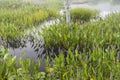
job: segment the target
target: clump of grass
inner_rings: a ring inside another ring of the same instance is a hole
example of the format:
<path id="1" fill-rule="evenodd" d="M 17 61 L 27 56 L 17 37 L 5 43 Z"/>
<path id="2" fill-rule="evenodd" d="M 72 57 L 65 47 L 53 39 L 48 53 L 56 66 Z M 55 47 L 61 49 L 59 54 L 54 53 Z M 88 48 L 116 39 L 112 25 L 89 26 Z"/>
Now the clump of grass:
<path id="1" fill-rule="evenodd" d="M 98 17 L 99 12 L 97 10 L 86 8 L 74 8 L 76 9 L 72 9 L 70 10 L 71 20 L 75 22 L 81 22 L 82 23 L 90 21 L 92 19 L 96 19 L 97 15 Z"/>

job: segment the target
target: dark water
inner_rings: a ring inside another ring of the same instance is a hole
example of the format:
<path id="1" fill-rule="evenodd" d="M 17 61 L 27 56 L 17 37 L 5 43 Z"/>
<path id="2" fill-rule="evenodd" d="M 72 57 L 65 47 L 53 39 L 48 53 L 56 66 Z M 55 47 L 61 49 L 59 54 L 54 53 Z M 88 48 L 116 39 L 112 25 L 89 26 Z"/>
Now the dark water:
<path id="1" fill-rule="evenodd" d="M 7 47 L 9 48 L 9 52 L 11 55 L 15 55 L 18 59 L 21 55 L 23 58 L 27 58 L 25 57 L 37 60 L 38 56 L 42 56 L 41 55 L 44 49 L 43 45 L 44 47 L 44 41 L 43 37 L 39 36 L 38 33 L 39 32 L 41 31 L 41 28 L 46 26 L 47 27 L 53 24 L 58 23 L 59 23 L 59 20 L 50 20 L 50 21 L 42 23 L 37 27 L 33 27 L 33 29 L 27 30 L 26 29 L 26 34 L 27 36 L 26 37 L 22 39 L 18 39 L 15 41 L 11 40 L 13 39 L 8 39 L 8 42 L 7 45 L 8 43 Z"/>

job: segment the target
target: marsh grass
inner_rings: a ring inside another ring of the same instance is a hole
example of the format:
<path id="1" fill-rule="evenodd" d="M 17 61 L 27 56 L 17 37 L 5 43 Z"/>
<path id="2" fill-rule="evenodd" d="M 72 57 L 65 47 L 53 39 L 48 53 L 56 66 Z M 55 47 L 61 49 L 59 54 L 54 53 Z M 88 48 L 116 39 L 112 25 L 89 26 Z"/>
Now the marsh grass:
<path id="1" fill-rule="evenodd" d="M 89 52 L 89 56 L 91 57 L 87 58 L 86 53 L 82 52 L 84 53 L 79 53 L 77 49 L 75 53 L 71 52 L 69 49 L 68 54 L 66 58 L 64 58 L 64 53 L 60 53 L 60 55 L 54 59 L 53 60 L 53 73 L 55 74 L 51 75 L 52 79 L 69 80 L 69 79 L 78 80 L 89 79 L 98 80 L 102 80 L 106 79 L 108 80 L 112 80 L 114 79 L 119 80 L 119 76 L 118 76 L 120 72 L 119 71 L 120 68 L 117 66 L 120 66 L 120 65 L 119 61 L 114 62 L 116 51 L 114 50 L 108 50 L 107 48 L 105 53 L 102 49 L 99 48 L 99 49 L 94 50 Z M 65 62 L 66 59 L 66 64 Z"/>
<path id="2" fill-rule="evenodd" d="M 74 22 L 78 22 L 82 23 L 87 22 L 93 19 L 96 19 L 98 17 L 99 13 L 99 11 L 93 9 L 87 8 L 75 8 L 70 10 L 71 20 Z"/>
<path id="3" fill-rule="evenodd" d="M 84 24 L 80 24 L 74 23 L 69 27 L 65 24 L 56 24 L 49 27 L 47 27 L 43 28 L 43 33 L 39 33 L 44 37 L 45 41 L 45 53 L 43 54 L 49 54 L 49 57 L 53 56 L 52 57 L 53 66 L 52 69 L 50 65 L 46 65 L 53 71 L 50 73 L 52 74 L 47 73 L 49 74 L 48 79 L 52 77 L 52 79 L 69 80 L 71 79 L 76 80 L 91 80 L 89 79 L 98 80 L 115 80 L 113 79 L 119 80 L 120 76 L 119 78 L 120 71 L 119 73 L 120 65 L 120 60 L 117 56 L 118 53 L 119 55 L 120 47 L 120 42 L 119 44 L 120 36 L 120 23 L 118 18 L 120 13 L 115 13 L 107 16 L 104 20 L 102 19 L 101 18 L 94 22 L 89 22 Z M 49 63 L 49 61 L 46 62 Z"/>
<path id="4" fill-rule="evenodd" d="M 45 41 L 43 54 L 47 54 L 46 59 L 45 57 L 46 63 L 45 68 L 45 72 L 39 72 L 39 68 L 40 66 L 41 60 L 38 59 L 38 62 L 35 61 L 28 58 L 24 59 L 24 60 L 21 58 L 17 60 L 18 62 L 16 63 L 16 56 L 10 56 L 9 53 L 8 49 L 6 49 L 2 46 L 0 46 L 0 80 L 54 80 L 119 80 L 120 78 L 120 59 L 118 55 L 120 54 L 120 21 L 119 16 L 120 18 L 120 13 L 116 13 L 108 15 L 105 19 L 101 19 L 101 18 L 93 22 L 88 21 L 96 16 L 96 14 L 93 15 L 94 11 L 89 10 L 87 9 L 84 13 L 84 9 L 82 9 L 83 13 L 79 13 L 79 12 L 78 8 L 75 12 L 79 18 L 73 16 L 75 20 L 78 19 L 77 21 L 82 20 L 86 22 L 87 21 L 88 22 L 83 24 L 77 23 L 71 23 L 71 27 L 68 27 L 66 24 L 62 23 L 51 25 L 50 27 L 46 27 L 42 28 L 42 32 L 39 32 L 39 36 L 43 37 Z M 0 38 L 4 39 L 5 40 L 9 38 L 15 39 L 17 35 L 18 36 L 23 36 L 25 32 L 23 30 L 39 24 L 39 22 L 41 22 L 47 19 L 51 18 L 58 17 L 56 10 L 45 8 L 41 8 L 37 6 L 28 6 L 23 8 L 23 7 L 8 9 L 8 7 L 4 9 L 0 8 L 1 13 L 0 14 Z M 82 19 L 79 15 L 83 15 Z M 52 64 L 49 64 L 51 60 Z"/>
<path id="5" fill-rule="evenodd" d="M 45 8 L 38 5 L 33 4 L 25 5 L 23 7 L 22 5 L 23 4 L 18 2 L 17 1 L 16 5 L 14 1 L 15 0 L 10 1 L 4 0 L 6 1 L 0 1 L 1 2 L 5 3 L 4 5 L 0 6 L 0 38 L 8 39 L 6 38 L 9 37 L 13 38 L 17 36 L 19 37 L 23 37 L 25 35 L 25 31 L 26 29 L 34 27 L 39 25 L 45 21 L 46 21 L 57 18 L 58 16 L 59 18 L 59 14 L 57 10 L 55 9 Z M 10 4 L 14 6 L 14 5 L 17 6 L 19 6 L 18 8 L 12 8 L 9 6 L 6 5 Z M 26 4 L 28 3 L 23 3 Z M 20 5 L 18 5 L 21 4 L 21 6 Z M 17 4 L 18 3 L 20 3 L 18 4 Z"/>
<path id="6" fill-rule="evenodd" d="M 9 55 L 7 50 L 6 50 L 2 47 L 0 47 L 0 70 L 1 68 L 0 75 L 0 79 L 2 80 L 9 79 L 7 80 L 16 79 L 18 80 L 25 79 L 31 80 L 29 79 L 36 80 L 45 80 L 43 79 L 51 80 L 49 79 L 56 80 L 56 79 L 63 80 L 71 80 L 69 79 L 76 80 L 84 80 L 88 79 L 99 80 L 119 80 L 120 73 L 119 71 L 120 67 L 120 63 L 119 59 L 115 60 L 116 50 L 114 49 L 106 49 L 104 52 L 104 50 L 100 48 L 95 49 L 95 50 L 87 52 L 89 53 L 89 57 L 87 57 L 86 52 L 80 52 L 76 49 L 74 53 L 70 48 L 68 51 L 68 53 L 66 57 L 64 57 L 64 53 L 62 52 L 59 53 L 59 56 L 54 57 L 56 58 L 51 58 L 53 64 L 51 65 L 49 62 L 49 57 L 46 58 L 45 72 L 39 72 L 40 60 L 38 60 L 38 63 L 37 63 L 32 60 L 28 58 L 24 60 L 21 57 L 18 61 L 16 65 L 16 57 L 13 57 Z"/>
<path id="7" fill-rule="evenodd" d="M 120 41 L 120 34 L 119 30 L 120 30 L 119 20 L 116 19 L 117 17 L 112 18 L 108 19 L 110 17 L 108 17 L 104 20 L 100 20 L 102 19 L 95 21 L 97 22 L 90 22 L 83 24 L 71 24 L 71 26 L 69 29 L 68 26 L 65 24 L 56 24 L 49 27 L 47 27 L 43 28 L 43 33 L 39 33 L 44 37 L 45 41 L 45 49 L 49 51 L 57 54 L 61 50 L 65 53 L 67 53 L 67 51 L 70 47 L 73 51 L 76 49 L 77 49 L 82 52 L 85 51 L 93 50 L 97 48 L 101 48 L 105 49 L 109 48 L 114 49 L 114 48 L 119 50 L 120 44 L 119 39 Z M 115 19 L 114 20 L 114 21 L 111 20 Z M 118 21 L 115 21 L 116 20 Z"/>

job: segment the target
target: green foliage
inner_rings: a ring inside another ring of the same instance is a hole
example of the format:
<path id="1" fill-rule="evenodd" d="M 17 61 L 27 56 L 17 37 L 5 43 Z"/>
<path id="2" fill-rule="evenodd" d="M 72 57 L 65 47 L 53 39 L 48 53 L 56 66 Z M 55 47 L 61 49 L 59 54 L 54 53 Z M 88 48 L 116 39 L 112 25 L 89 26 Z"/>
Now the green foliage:
<path id="1" fill-rule="evenodd" d="M 49 76 L 47 74 L 48 79 L 52 77 L 52 79 L 56 80 L 57 79 L 63 80 L 63 79 L 67 80 L 71 79 L 76 80 L 101 80 L 115 80 L 113 79 L 119 80 L 120 73 L 119 71 L 120 67 L 119 56 L 116 55 L 119 55 L 120 47 L 120 20 L 118 19 L 120 15 L 120 13 L 109 14 L 103 21 L 101 18 L 97 20 L 94 22 L 90 22 L 83 24 L 75 23 L 77 24 L 71 24 L 71 27 L 69 27 L 65 24 L 59 24 L 51 25 L 50 27 L 46 27 L 42 29 L 43 31 L 39 34 L 42 35 L 44 37 L 45 41 L 45 49 L 50 56 L 55 55 L 55 58 L 52 59 L 53 65 L 52 69 L 50 65 L 49 69 L 53 71 L 52 72 Z"/>
<path id="2" fill-rule="evenodd" d="M 91 20 L 91 19 L 95 19 L 98 15 L 100 13 L 96 10 L 87 8 L 74 8 L 76 9 L 72 9 L 70 10 L 71 20 L 75 22 L 83 22 L 81 23 L 86 22 L 87 22 Z"/>
<path id="3" fill-rule="evenodd" d="M 0 22 L 9 23 L 13 23 L 17 26 L 23 27 L 27 27 L 37 24 L 46 20 L 46 19 L 50 19 L 52 17 L 57 17 L 58 14 L 57 11 L 49 9 L 44 8 L 34 7 L 30 6 L 32 7 L 28 7 L 15 10 L 7 9 L 1 9 L 0 18 Z M 55 14 L 52 14 L 53 13 Z"/>
<path id="4" fill-rule="evenodd" d="M 4 6 L 0 6 L 0 38 L 3 38 L 3 36 L 5 40 L 8 37 L 14 38 L 14 37 L 18 36 L 18 37 L 23 35 L 25 34 L 25 30 L 32 27 L 37 26 L 41 23 L 47 20 L 50 20 L 55 18 L 59 16 L 59 15 L 56 9 L 50 9 L 41 7 L 37 5 L 34 5 L 30 4 L 25 6 L 21 6 L 18 8 L 16 8 L 6 7 L 7 3 L 10 4 L 8 3 L 12 4 L 12 2 L 14 7 L 15 2 L 14 4 L 14 0 L 9 2 L 10 1 L 5 0 L 7 1 L 0 1 L 6 4 L 2 5 Z M 23 4 L 18 2 L 19 4 L 16 3 L 16 5 Z"/>
<path id="5" fill-rule="evenodd" d="M 13 24 L 7 24 L 1 23 L 0 26 L 1 30 L 0 28 L 0 37 L 5 40 L 9 37 L 10 39 L 10 37 L 15 39 L 17 37 L 21 37 L 23 34 L 24 33 L 20 31 L 19 28 L 18 28 Z"/>
<path id="6" fill-rule="evenodd" d="M 76 8 L 78 9 L 72 9 L 71 12 L 72 20 L 75 22 L 77 21 L 78 23 L 72 23 L 70 28 L 65 24 L 61 23 L 52 25 L 49 27 L 44 27 L 40 33 L 38 34 L 43 37 L 44 37 L 45 42 L 44 47 L 45 51 L 49 54 L 46 59 L 46 63 L 45 68 L 46 72 L 39 72 L 39 69 L 41 61 L 39 59 L 37 62 L 28 58 L 24 59 L 24 61 L 21 57 L 20 59 L 16 59 L 16 56 L 10 56 L 9 51 L 2 46 L 0 46 L 0 80 L 54 80 L 119 80 L 120 78 L 120 59 L 118 55 L 120 54 L 120 21 L 119 16 L 120 18 L 120 13 L 116 13 L 108 15 L 104 20 L 98 19 L 93 22 L 89 20 L 94 19 L 98 14 L 98 11 L 94 10 L 81 8 Z M 5 5 L 0 5 L 0 38 L 4 39 L 4 40 L 12 38 L 14 42 L 14 39 L 19 36 L 23 36 L 25 32 L 25 29 L 27 29 L 37 25 L 41 22 L 58 17 L 59 16 L 56 10 L 52 9 L 44 8 L 39 6 L 31 5 L 27 6 L 15 4 L 11 1 L 4 6 L 6 7 L 2 7 Z M 84 24 L 80 24 L 84 22 L 88 22 Z M 50 64 L 50 59 L 52 62 L 52 64 Z M 1 4 L 1 0 L 0 0 L 0 4 Z M 50 57 L 53 56 L 55 57 Z"/>
<path id="7" fill-rule="evenodd" d="M 40 60 L 38 60 L 38 63 L 33 60 L 32 60 L 28 58 L 24 60 L 21 58 L 17 60 L 15 55 L 14 57 L 13 57 L 9 55 L 8 50 L 4 49 L 1 45 L 0 48 L 0 80 L 27 80 L 25 79 L 32 80 L 30 79 L 35 80 L 39 80 L 39 79 L 43 80 L 45 77 L 44 78 L 45 74 L 44 72 L 39 72 Z"/>
<path id="8" fill-rule="evenodd" d="M 63 79 L 68 80 L 72 79 L 77 80 L 98 80 L 119 80 L 120 76 L 120 63 L 119 59 L 116 58 L 116 54 L 117 50 L 115 49 L 106 49 L 104 52 L 104 50 L 100 48 L 96 48 L 95 50 L 87 52 L 89 53 L 87 55 L 86 52 L 80 52 L 76 49 L 74 53 L 71 49 L 68 50 L 68 54 L 65 58 L 64 55 L 64 53 L 60 52 L 60 55 L 55 57 L 56 58 L 52 58 L 52 67 L 51 64 L 49 62 L 49 58 L 46 59 L 46 67 L 45 65 L 46 72 L 39 72 L 40 61 L 36 62 L 33 60 L 31 60 L 28 58 L 24 60 L 21 59 L 23 58 L 18 59 L 16 64 L 16 57 L 13 57 L 9 55 L 7 50 L 5 50 L 1 45 L 0 50 L 0 79 L 3 80 L 27 80 L 25 79 L 32 80 L 45 80 L 43 79 L 50 80 L 65 80 Z"/>
<path id="9" fill-rule="evenodd" d="M 63 79 L 68 80 L 72 79 L 75 80 L 115 80 L 113 79 L 119 80 L 120 73 L 119 68 L 120 70 L 120 63 L 119 61 L 115 61 L 115 57 L 116 51 L 114 50 L 108 50 L 107 48 L 105 53 L 102 49 L 98 48 L 100 49 L 93 50 L 92 52 L 89 52 L 89 56 L 91 57 L 87 58 L 87 56 L 85 52 L 81 53 L 79 53 L 77 49 L 74 54 L 70 49 L 68 52 L 68 54 L 66 58 L 64 58 L 64 56 L 61 52 L 59 56 L 54 59 L 53 60 L 53 65 L 52 70 L 53 68 L 53 74 L 49 76 L 45 77 L 48 79 L 52 77 L 53 80 L 59 79 L 60 80 L 65 80 Z"/>
<path id="10" fill-rule="evenodd" d="M 67 51 L 70 47 L 73 51 L 77 48 L 78 50 L 83 52 L 84 51 L 94 50 L 94 49 L 99 47 L 104 49 L 111 48 L 119 49 L 120 45 L 120 41 L 119 43 L 120 37 L 120 21 L 116 18 L 120 17 L 116 15 L 117 17 L 112 18 L 112 15 L 110 19 L 109 18 L 109 17 L 104 20 L 101 20 L 101 19 L 94 22 L 89 22 L 81 25 L 79 24 L 71 24 L 71 25 L 70 29 L 66 24 L 58 24 L 52 25 L 49 27 L 47 27 L 43 28 L 43 32 L 39 34 L 42 35 L 44 37 L 45 41 L 45 49 L 51 52 L 52 51 L 56 53 L 57 54 L 61 49 L 63 52 L 67 52 Z"/>

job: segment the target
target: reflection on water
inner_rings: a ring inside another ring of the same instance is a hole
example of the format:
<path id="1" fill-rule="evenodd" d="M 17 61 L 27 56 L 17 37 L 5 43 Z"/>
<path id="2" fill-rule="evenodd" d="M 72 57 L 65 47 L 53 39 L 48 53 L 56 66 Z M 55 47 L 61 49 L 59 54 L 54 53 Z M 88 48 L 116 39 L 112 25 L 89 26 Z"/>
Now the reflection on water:
<path id="1" fill-rule="evenodd" d="M 30 37 L 29 37 L 22 39 L 18 39 L 14 40 L 10 39 L 7 40 L 7 46 L 9 49 L 10 54 L 14 56 L 14 55 L 18 58 L 21 56 L 23 56 L 23 58 L 30 57 L 28 58 L 35 59 L 35 61 L 40 54 L 41 56 L 42 51 L 44 50 L 43 46 L 44 42 L 43 43 L 44 39 L 43 41 L 42 36 L 39 40 L 35 40 L 33 37 L 33 39 Z"/>
<path id="2" fill-rule="evenodd" d="M 43 48 L 44 44 L 44 41 L 42 37 L 36 38 L 32 36 L 26 36 L 25 38 L 21 39 L 17 38 L 19 39 L 16 38 L 15 40 L 9 38 L 7 41 L 7 46 L 6 46 L 9 50 L 10 55 L 15 56 L 16 56 L 17 59 L 20 57 L 24 58 L 22 59 L 29 58 L 35 61 L 38 61 L 39 56 L 41 59 L 40 71 L 45 71 L 44 67 L 45 65 L 45 58 L 44 60 L 45 55 L 42 54 L 44 50 L 44 46 Z"/>
<path id="3" fill-rule="evenodd" d="M 33 27 L 32 31 L 31 29 L 26 31 L 26 35 L 30 35 L 25 37 L 26 38 L 20 39 L 18 38 L 17 40 L 17 38 L 14 40 L 10 38 L 7 39 L 7 46 L 9 49 L 10 54 L 13 55 L 15 55 L 18 59 L 22 54 L 23 58 L 24 58 L 28 57 L 32 59 L 36 59 L 35 60 L 39 57 L 37 56 L 42 56 L 42 53 L 44 49 L 43 47 L 44 45 L 44 40 L 42 36 L 41 38 L 38 34 L 39 31 L 41 31 L 41 27 L 45 27 L 46 26 L 47 27 L 53 24 L 54 24 L 61 22 L 57 19 L 58 20 L 52 20 L 42 23 L 37 27 Z"/>

